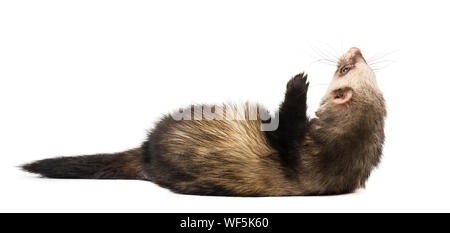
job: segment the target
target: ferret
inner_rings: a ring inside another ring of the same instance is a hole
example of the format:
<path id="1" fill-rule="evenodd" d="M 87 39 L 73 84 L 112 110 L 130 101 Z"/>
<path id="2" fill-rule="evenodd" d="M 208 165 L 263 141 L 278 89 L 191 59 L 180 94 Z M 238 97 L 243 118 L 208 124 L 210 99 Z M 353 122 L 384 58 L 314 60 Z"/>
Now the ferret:
<path id="1" fill-rule="evenodd" d="M 262 113 L 269 112 L 260 105 L 246 103 L 238 105 L 226 104 L 217 106 L 195 105 L 182 109 L 174 114 L 167 114 L 158 122 L 140 147 L 120 153 L 87 155 L 82 156 L 50 158 L 23 165 L 24 170 L 50 178 L 111 179 L 134 179 L 151 181 L 176 193 L 198 195 L 235 196 L 282 196 L 305 195 L 330 195 L 350 193 L 359 188 L 363 188 L 371 172 L 380 162 L 384 140 L 384 122 L 386 115 L 385 101 L 376 81 L 375 74 L 366 62 L 359 49 L 354 47 L 340 57 L 336 70 L 327 90 L 321 101 L 315 117 L 311 119 L 307 116 L 307 93 L 309 85 L 307 74 L 301 73 L 288 80 L 284 99 L 274 117 Z M 267 129 L 270 123 L 276 123 L 274 129 Z"/>

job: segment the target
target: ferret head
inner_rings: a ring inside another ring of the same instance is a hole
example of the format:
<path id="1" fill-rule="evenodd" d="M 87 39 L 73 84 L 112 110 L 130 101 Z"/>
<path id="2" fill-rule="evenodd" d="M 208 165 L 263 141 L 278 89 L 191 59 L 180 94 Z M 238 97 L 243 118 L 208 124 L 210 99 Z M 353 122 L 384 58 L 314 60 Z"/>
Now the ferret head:
<path id="1" fill-rule="evenodd" d="M 333 118 L 334 123 L 344 127 L 357 122 L 362 116 L 365 120 L 368 115 L 375 115 L 384 117 L 386 113 L 383 96 L 377 84 L 375 74 L 362 55 L 360 49 L 353 47 L 346 52 L 339 60 L 336 70 L 325 95 L 322 99 L 320 108 L 316 113 L 317 116 L 324 118 Z"/>
<path id="2" fill-rule="evenodd" d="M 374 91 L 381 94 L 376 82 L 375 74 L 368 64 L 366 62 L 360 50 L 360 49 L 353 47 L 343 54 L 338 63 L 337 68 L 331 81 L 326 94 L 322 100 L 323 103 L 329 102 L 337 107 L 346 107 L 351 102 L 355 94 L 365 95 L 369 91 Z"/>
<path id="3" fill-rule="evenodd" d="M 361 101 L 367 102 L 369 104 L 377 100 L 376 96 L 382 96 L 381 92 L 377 86 L 375 74 L 368 64 L 366 62 L 360 50 L 356 47 L 352 47 L 340 58 L 332 80 L 324 97 L 323 97 L 321 105 L 331 105 L 337 108 L 350 107 L 351 102 L 357 98 Z"/>

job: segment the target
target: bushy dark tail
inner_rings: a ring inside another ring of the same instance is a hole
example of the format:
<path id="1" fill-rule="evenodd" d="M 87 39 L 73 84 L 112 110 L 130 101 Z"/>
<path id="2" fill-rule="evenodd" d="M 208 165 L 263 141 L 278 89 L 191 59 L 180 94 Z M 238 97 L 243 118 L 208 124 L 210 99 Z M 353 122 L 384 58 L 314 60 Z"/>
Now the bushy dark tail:
<path id="1" fill-rule="evenodd" d="M 92 179 L 141 179 L 139 174 L 142 166 L 142 150 L 138 148 L 127 151 L 113 154 L 101 154 L 80 156 L 68 157 L 62 157 L 39 160 L 22 166 L 23 169 L 29 172 L 40 174 L 44 177 L 55 178 L 69 178 Z"/>

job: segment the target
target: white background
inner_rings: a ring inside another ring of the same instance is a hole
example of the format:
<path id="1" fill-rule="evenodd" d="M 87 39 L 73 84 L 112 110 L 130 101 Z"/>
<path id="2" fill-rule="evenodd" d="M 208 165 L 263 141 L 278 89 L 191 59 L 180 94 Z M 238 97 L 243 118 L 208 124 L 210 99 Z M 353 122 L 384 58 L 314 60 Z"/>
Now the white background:
<path id="1" fill-rule="evenodd" d="M 93 1 L 25 1 L 0 1 L 0 211 L 63 212 L 202 212 L 379 212 L 450 211 L 449 163 L 448 136 L 450 132 L 448 106 L 450 37 L 448 26 L 450 20 L 449 7 L 445 1 L 312 1 L 308 3 L 276 1 Z M 322 58 L 331 58 L 353 46 L 360 47 L 365 57 L 381 56 L 377 78 L 388 105 L 384 156 L 380 165 L 372 174 L 365 190 L 342 196 L 243 198 L 191 196 L 174 194 L 149 182 L 139 181 L 38 179 L 33 175 L 22 172 L 16 166 L 29 161 L 56 156 L 116 152 L 136 147 L 145 139 L 146 132 L 162 114 L 189 103 L 216 103 L 224 101 L 256 101 L 274 111 L 282 99 L 286 83 L 290 77 L 305 70 L 310 76 L 309 112 L 312 116 L 335 68 L 315 61 Z"/>

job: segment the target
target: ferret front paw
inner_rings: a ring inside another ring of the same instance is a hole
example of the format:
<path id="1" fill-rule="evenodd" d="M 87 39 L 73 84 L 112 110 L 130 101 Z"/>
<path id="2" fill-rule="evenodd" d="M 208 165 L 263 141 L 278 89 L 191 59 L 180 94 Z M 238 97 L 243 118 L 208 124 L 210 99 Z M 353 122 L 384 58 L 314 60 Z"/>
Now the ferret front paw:
<path id="1" fill-rule="evenodd" d="M 309 75 L 303 73 L 298 74 L 292 78 L 291 79 L 287 84 L 287 92 L 304 93 L 306 93 L 309 85 L 309 82 L 307 82 L 307 76 Z"/>

